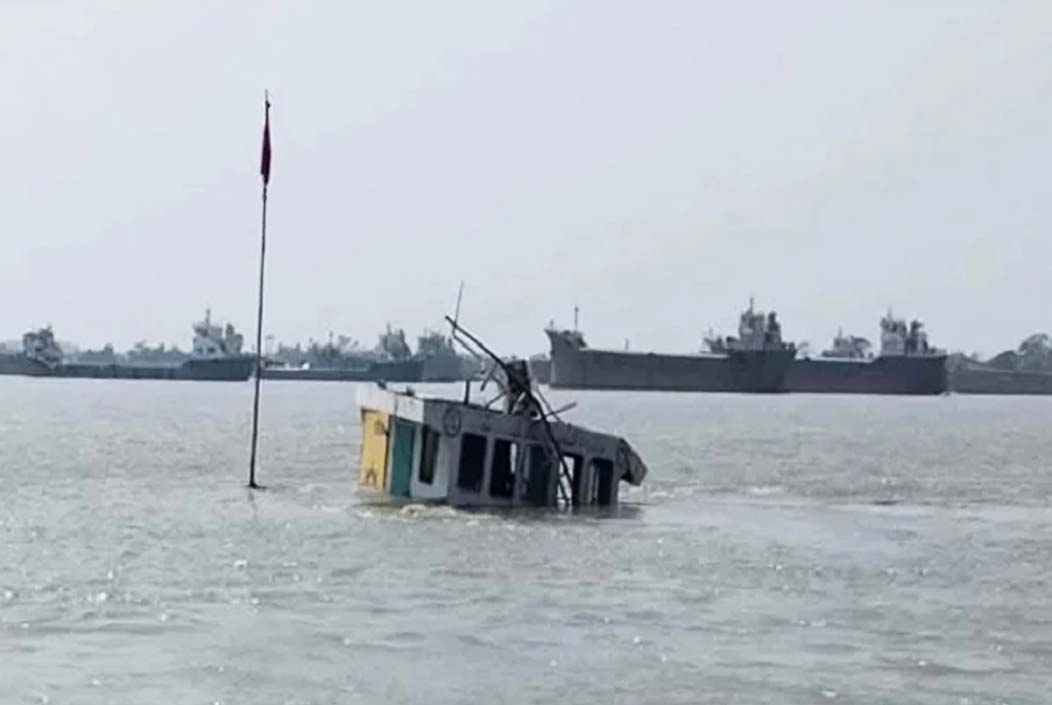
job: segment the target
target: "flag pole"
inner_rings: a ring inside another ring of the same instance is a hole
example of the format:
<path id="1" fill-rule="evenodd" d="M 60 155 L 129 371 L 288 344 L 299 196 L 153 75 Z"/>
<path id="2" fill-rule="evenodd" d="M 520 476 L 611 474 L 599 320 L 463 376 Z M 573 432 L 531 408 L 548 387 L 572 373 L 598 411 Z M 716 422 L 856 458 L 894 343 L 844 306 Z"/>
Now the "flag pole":
<path id="1" fill-rule="evenodd" d="M 269 96 L 265 91 L 265 121 L 260 171 L 262 179 L 262 210 L 257 322 L 256 337 L 256 354 L 250 464 L 248 488 L 260 489 L 255 477 L 258 435 L 259 404 L 262 363 L 262 336 L 266 239 L 267 192 L 269 180 L 271 152 L 269 130 L 269 113 L 270 107 Z"/>

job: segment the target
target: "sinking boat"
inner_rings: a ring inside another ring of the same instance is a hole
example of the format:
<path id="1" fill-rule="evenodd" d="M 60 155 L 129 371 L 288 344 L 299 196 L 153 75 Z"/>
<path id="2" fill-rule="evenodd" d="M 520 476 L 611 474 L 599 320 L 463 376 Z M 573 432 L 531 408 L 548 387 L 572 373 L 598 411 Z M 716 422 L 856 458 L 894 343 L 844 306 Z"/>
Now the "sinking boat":
<path id="1" fill-rule="evenodd" d="M 503 361 L 451 319 L 447 319 L 453 325 L 455 340 L 482 350 L 491 361 L 500 394 L 487 403 L 471 402 L 466 385 L 464 399 L 422 398 L 410 391 L 395 391 L 382 386 L 364 387 L 359 392 L 362 432 L 359 472 L 359 485 L 405 500 L 443 502 L 456 507 L 548 507 L 615 506 L 618 502 L 620 482 L 641 485 L 648 469 L 626 439 L 562 421 L 557 414 L 567 409 L 553 410 L 534 387 L 526 361 Z"/>

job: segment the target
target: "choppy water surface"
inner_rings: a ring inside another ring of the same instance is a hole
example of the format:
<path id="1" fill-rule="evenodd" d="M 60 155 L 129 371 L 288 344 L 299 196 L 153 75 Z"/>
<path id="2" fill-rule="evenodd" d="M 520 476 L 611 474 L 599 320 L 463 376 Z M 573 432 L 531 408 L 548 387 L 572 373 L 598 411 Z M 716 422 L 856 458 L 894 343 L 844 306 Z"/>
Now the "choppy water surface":
<path id="1" fill-rule="evenodd" d="M 464 513 L 438 508 L 414 514 L 370 505 L 352 482 L 358 438 L 353 384 L 266 383 L 261 477 L 271 489 L 251 496 L 245 488 L 251 385 L 0 378 L 0 702 L 7 703 L 936 703 L 1048 703 L 1052 679 L 1052 398 L 901 398 L 551 393 L 553 401 L 578 400 L 573 420 L 628 435 L 651 466 L 651 479 L 616 517 Z"/>

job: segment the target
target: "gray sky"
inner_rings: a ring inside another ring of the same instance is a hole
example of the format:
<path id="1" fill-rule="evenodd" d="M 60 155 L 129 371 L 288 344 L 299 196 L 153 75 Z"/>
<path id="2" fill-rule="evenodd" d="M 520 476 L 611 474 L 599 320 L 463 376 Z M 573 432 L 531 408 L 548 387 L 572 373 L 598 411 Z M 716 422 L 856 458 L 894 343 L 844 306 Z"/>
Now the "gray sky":
<path id="1" fill-rule="evenodd" d="M 547 348 L 541 329 L 551 318 L 568 325 L 575 301 L 592 345 L 675 350 L 696 349 L 709 326 L 731 333 L 749 296 L 780 313 L 786 336 L 825 346 L 838 327 L 873 338 L 885 307 L 925 319 L 935 344 L 992 353 L 1036 330 L 1052 329 L 1047 303 L 1052 297 L 1052 4 L 1045 2 L 527 2 L 77 2 L 0 0 L 0 224 L 0 340 L 50 322 L 61 339 L 123 347 L 140 338 L 189 346 L 190 328 L 206 307 L 253 335 L 259 208 L 258 161 L 264 87 L 272 92 L 273 177 L 271 184 L 266 330 L 287 341 L 345 331 L 370 345 L 387 320 L 414 335 L 452 309 L 459 280 L 466 280 L 465 321 L 503 352 L 525 354 Z"/>

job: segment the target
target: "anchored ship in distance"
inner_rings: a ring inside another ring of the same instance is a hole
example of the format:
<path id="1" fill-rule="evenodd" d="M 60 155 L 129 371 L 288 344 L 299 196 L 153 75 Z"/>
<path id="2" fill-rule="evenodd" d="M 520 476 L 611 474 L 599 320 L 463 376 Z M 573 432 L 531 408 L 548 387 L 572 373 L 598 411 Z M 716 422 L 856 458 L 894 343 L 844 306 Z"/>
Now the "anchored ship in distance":
<path id="1" fill-rule="evenodd" d="M 1020 343 L 1017 349 L 1003 351 L 987 362 L 961 354 L 952 355 L 948 362 L 951 389 L 956 393 L 975 394 L 1047 395 L 1052 393 L 1052 337 L 1044 333 L 1038 333 L 1029 336 Z"/>
<path id="2" fill-rule="evenodd" d="M 881 346 L 879 355 L 873 356 L 871 343 L 865 338 L 854 336 L 844 336 L 841 330 L 834 340 L 833 347 L 815 358 L 803 357 L 794 361 L 787 375 L 786 386 L 790 392 L 820 393 L 903 394 L 928 395 L 940 394 L 948 390 L 947 356 L 945 352 L 929 346 L 922 322 L 914 320 L 907 326 L 905 319 L 897 318 L 890 311 L 880 320 Z"/>
<path id="3" fill-rule="evenodd" d="M 249 379 L 255 368 L 255 356 L 242 352 L 243 336 L 230 325 L 216 325 L 207 310 L 204 320 L 193 324 L 194 337 L 191 352 L 161 345 L 152 347 L 142 341 L 126 352 L 118 353 L 111 344 L 96 350 L 79 350 L 67 344 L 60 345 L 50 325 L 30 331 L 12 345 L 0 344 L 0 375 L 77 378 L 204 380 L 240 381 Z M 305 349 L 280 347 L 276 353 L 265 355 L 263 377 L 276 380 L 426 382 L 452 382 L 475 378 L 480 372 L 476 361 L 456 351 L 450 338 L 440 332 L 426 329 L 417 339 L 416 352 L 410 347 L 404 330 L 387 327 L 374 349 L 363 350 L 351 339 L 344 336 L 324 344 L 313 342 Z"/>
<path id="4" fill-rule="evenodd" d="M 795 345 L 783 341 L 779 322 L 775 311 L 768 314 L 756 310 L 751 299 L 749 308 L 740 314 L 738 337 L 710 337 L 706 339 L 707 349 L 695 354 L 672 354 L 595 349 L 588 346 L 580 329 L 560 330 L 551 325 L 545 330 L 550 342 L 550 386 L 554 388 L 583 389 L 774 393 L 786 391 L 785 380 L 796 353 Z"/>
<path id="5" fill-rule="evenodd" d="M 307 350 L 281 348 L 276 354 L 267 356 L 262 372 L 264 379 L 283 380 L 330 381 L 443 382 L 453 382 L 474 378 L 479 371 L 473 360 L 457 353 L 450 338 L 437 331 L 427 330 L 417 340 L 417 349 L 415 353 L 411 349 L 403 329 L 393 329 L 389 326 L 380 335 L 377 345 L 371 350 L 360 349 L 343 335 L 338 345 L 331 340 L 325 345 L 312 344 Z"/>
<path id="6" fill-rule="evenodd" d="M 245 381 L 251 376 L 255 364 L 254 356 L 242 353 L 243 338 L 230 323 L 224 327 L 212 323 L 210 311 L 206 311 L 204 320 L 192 325 L 194 334 L 192 352 L 164 362 L 119 361 L 114 357 L 93 356 L 90 361 L 68 360 L 56 341 L 51 326 L 28 332 L 23 336 L 21 352 L 0 354 L 0 374 L 72 378 L 147 379 L 226 381 Z"/>

